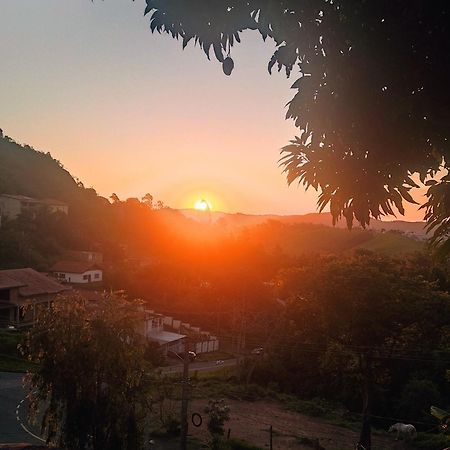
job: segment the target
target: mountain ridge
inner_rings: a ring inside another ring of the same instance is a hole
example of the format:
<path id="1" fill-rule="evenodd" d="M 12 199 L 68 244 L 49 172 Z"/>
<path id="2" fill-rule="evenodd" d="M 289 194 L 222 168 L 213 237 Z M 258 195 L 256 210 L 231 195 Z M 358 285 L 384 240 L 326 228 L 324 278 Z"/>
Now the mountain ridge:
<path id="1" fill-rule="evenodd" d="M 221 224 L 230 228 L 241 227 L 256 225 L 271 221 L 275 221 L 287 224 L 298 224 L 300 223 L 333 226 L 331 213 L 311 213 L 292 215 L 264 214 L 230 213 L 219 211 L 200 211 L 193 209 L 178 209 L 182 214 L 191 219 L 203 222 L 208 221 Z M 400 231 L 407 234 L 411 234 L 419 238 L 425 239 L 428 235 L 425 229 L 426 223 L 423 221 L 410 221 L 402 220 L 384 221 L 375 219 L 371 219 L 370 225 L 366 229 L 376 231 Z M 347 228 L 345 220 L 341 220 L 336 223 L 336 228 Z M 355 225 L 354 229 L 360 229 L 361 227 Z"/>
<path id="2" fill-rule="evenodd" d="M 80 201 L 90 198 L 96 197 L 96 203 L 109 201 L 97 195 L 93 189 L 85 189 L 81 182 L 75 179 L 62 163 L 56 159 L 48 152 L 39 151 L 28 145 L 21 145 L 8 136 L 0 137 L 0 194 L 18 194 L 38 198 L 53 198 L 67 202 L 72 206 L 78 205 Z M 270 221 L 275 221 L 287 224 L 298 224 L 302 223 L 332 226 L 332 218 L 330 213 L 319 213 L 313 212 L 301 215 L 231 213 L 216 211 L 200 211 L 193 209 L 180 209 L 172 208 L 182 213 L 185 217 L 201 222 L 208 222 L 219 223 L 224 227 L 232 229 L 261 224 Z M 422 239 L 426 238 L 425 222 L 413 222 L 402 220 L 384 221 L 372 219 L 368 230 L 383 231 L 398 230 Z M 336 228 L 346 228 L 346 221 L 340 221 L 336 224 Z"/>

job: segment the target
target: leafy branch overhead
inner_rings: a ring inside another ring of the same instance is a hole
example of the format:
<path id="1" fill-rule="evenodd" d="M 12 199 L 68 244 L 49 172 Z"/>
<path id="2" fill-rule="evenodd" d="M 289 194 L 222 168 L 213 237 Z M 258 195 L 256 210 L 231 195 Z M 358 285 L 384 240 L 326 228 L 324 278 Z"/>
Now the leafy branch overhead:
<path id="1" fill-rule="evenodd" d="M 411 175 L 418 172 L 421 182 L 445 175 L 450 154 L 449 129 L 450 87 L 446 79 L 450 68 L 450 59 L 445 56 L 450 52 L 450 3 L 441 0 L 432 2 L 392 0 L 369 1 L 293 0 L 251 0 L 246 2 L 215 0 L 148 0 L 145 13 L 149 15 L 151 29 L 181 40 L 184 48 L 190 42 L 199 45 L 209 59 L 213 55 L 222 64 L 226 74 L 230 74 L 235 65 L 230 56 L 233 45 L 240 42 L 242 31 L 252 30 L 275 42 L 276 49 L 268 64 L 269 72 L 274 68 L 297 77 L 292 86 L 295 93 L 287 108 L 287 118 L 292 119 L 300 130 L 299 135 L 283 148 L 280 162 L 286 172 L 289 183 L 297 182 L 320 191 L 318 205 L 320 210 L 329 205 L 335 221 L 344 216 L 350 228 L 355 220 L 365 227 L 374 216 L 404 214 L 404 202 L 416 203 L 410 192 L 416 185 Z M 450 208 L 448 178 L 444 177 L 428 188 L 428 202 L 424 206 L 430 229 L 434 230 L 436 244 L 445 241 L 449 230 L 448 220 Z"/>

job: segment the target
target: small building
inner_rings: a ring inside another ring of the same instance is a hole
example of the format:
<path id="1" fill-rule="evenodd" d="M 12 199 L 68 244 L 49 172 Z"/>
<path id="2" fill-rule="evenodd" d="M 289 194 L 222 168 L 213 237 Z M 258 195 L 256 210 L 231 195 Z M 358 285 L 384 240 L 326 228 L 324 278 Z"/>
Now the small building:
<path id="1" fill-rule="evenodd" d="M 22 269 L 0 270 L 0 326 L 14 326 L 19 327 L 32 325 L 34 321 L 36 312 L 39 307 L 48 307 L 55 300 L 56 296 L 70 289 L 66 286 L 62 285 L 53 279 L 30 268 L 24 268 Z"/>
<path id="2" fill-rule="evenodd" d="M 12 220 L 16 219 L 19 215 L 21 213 L 25 211 L 36 211 L 42 208 L 47 208 L 51 213 L 60 212 L 68 214 L 69 208 L 67 203 L 54 199 L 38 199 L 20 195 L 1 194 L 0 197 L 0 217 Z"/>
<path id="3" fill-rule="evenodd" d="M 159 344 L 163 354 L 167 356 L 168 352 L 183 353 L 186 349 L 186 335 L 164 330 L 164 316 L 146 311 L 145 330 L 145 335 L 148 340 Z"/>
<path id="4" fill-rule="evenodd" d="M 98 264 L 85 261 L 59 261 L 51 267 L 50 272 L 58 281 L 76 284 L 84 284 L 102 282 L 103 278 L 103 272 L 102 267 Z"/>

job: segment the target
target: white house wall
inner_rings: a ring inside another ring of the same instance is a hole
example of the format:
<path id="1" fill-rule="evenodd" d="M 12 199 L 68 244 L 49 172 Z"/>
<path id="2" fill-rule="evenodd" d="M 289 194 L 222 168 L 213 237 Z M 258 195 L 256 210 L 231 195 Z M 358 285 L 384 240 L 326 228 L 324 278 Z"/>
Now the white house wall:
<path id="1" fill-rule="evenodd" d="M 102 270 L 90 270 L 82 274 L 74 273 L 62 272 L 58 272 L 59 276 L 57 277 L 61 280 L 62 279 L 68 282 L 72 283 L 85 284 L 91 282 L 97 282 L 102 281 Z M 84 276 L 88 276 L 91 275 L 91 280 L 87 279 L 84 279 Z M 95 275 L 99 275 L 96 279 Z M 64 279 L 62 276 L 60 275 L 64 275 Z"/>

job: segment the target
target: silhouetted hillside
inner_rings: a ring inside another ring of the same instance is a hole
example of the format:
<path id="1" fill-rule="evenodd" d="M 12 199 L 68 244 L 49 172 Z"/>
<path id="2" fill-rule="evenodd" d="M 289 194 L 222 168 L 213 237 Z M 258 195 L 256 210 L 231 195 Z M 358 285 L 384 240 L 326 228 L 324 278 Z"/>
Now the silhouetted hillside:
<path id="1" fill-rule="evenodd" d="M 0 140 L 0 193 L 19 194 L 37 198 L 53 198 L 68 202 L 74 199 L 79 191 L 79 186 L 67 170 L 65 170 L 61 163 L 53 158 L 50 153 L 46 153 L 38 151 L 27 145 L 20 145 L 8 137 L 2 137 Z"/>
<path id="2" fill-rule="evenodd" d="M 36 215 L 23 214 L 15 220 L 4 220 L 0 229 L 0 267 L 7 268 L 29 266 L 46 271 L 67 249 L 100 251 L 105 254 L 105 259 L 125 273 L 136 264 L 158 261 L 181 267 L 198 267 L 198 274 L 214 265 L 221 267 L 229 263 L 233 268 L 237 261 L 251 260 L 251 266 L 281 267 L 293 258 L 316 253 L 342 253 L 363 248 L 390 254 L 411 253 L 424 248 L 424 242 L 417 239 L 424 237 L 422 223 L 372 221 L 371 230 L 354 229 L 351 233 L 341 223 L 332 228 L 330 214 L 312 214 L 287 216 L 235 214 L 164 208 L 148 194 L 140 200 L 136 198 L 121 200 L 116 196 L 112 203 L 100 196 L 91 188 L 87 189 L 73 178 L 63 166 L 48 153 L 39 152 L 26 145 L 20 145 L 9 138 L 0 138 L 0 193 L 19 194 L 39 198 L 53 198 L 69 203 L 69 215 L 53 215 L 43 211 Z M 389 231 L 398 229 L 403 233 Z"/>

